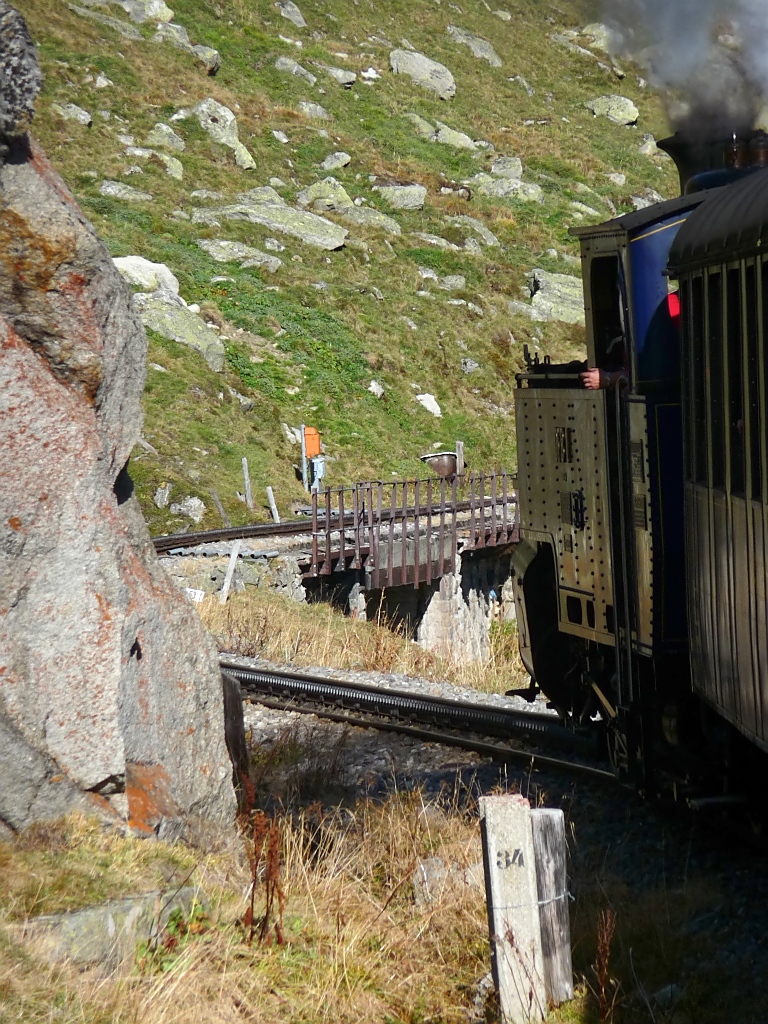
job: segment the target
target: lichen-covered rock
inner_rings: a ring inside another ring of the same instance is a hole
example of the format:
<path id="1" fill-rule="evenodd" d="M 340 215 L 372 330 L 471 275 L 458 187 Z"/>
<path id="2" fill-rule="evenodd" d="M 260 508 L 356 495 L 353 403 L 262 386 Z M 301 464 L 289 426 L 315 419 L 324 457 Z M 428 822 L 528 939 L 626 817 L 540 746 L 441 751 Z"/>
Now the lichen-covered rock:
<path id="1" fill-rule="evenodd" d="M 191 606 L 180 598 L 159 566 L 125 466 L 141 429 L 141 401 L 146 365 L 146 337 L 132 307 L 129 289 L 67 189 L 35 143 L 27 136 L 12 142 L 9 160 L 0 168 L 0 508 L 0 819 L 15 830 L 76 807 L 96 809 L 149 834 L 166 820 L 200 815 L 225 823 L 235 812 L 232 770 L 225 746 L 222 692 L 215 648 Z"/>
<path id="2" fill-rule="evenodd" d="M 252 169 L 256 167 L 255 160 L 243 144 L 239 141 L 237 121 L 233 112 L 227 107 L 219 103 L 212 98 L 208 98 L 196 106 L 193 112 L 203 128 L 215 141 L 233 150 L 235 155 L 235 160 L 238 166 L 244 169 Z"/>
<path id="3" fill-rule="evenodd" d="M 390 64 L 392 71 L 396 74 L 407 74 L 414 83 L 435 92 L 442 99 L 449 99 L 455 97 L 456 85 L 453 76 L 448 68 L 420 53 L 407 50 L 397 49 L 390 52 Z"/>
<path id="4" fill-rule="evenodd" d="M 426 139 L 435 140 L 437 131 L 434 125 L 419 115 L 414 113 L 406 113 L 405 117 L 410 120 L 416 130 L 417 134 Z"/>
<path id="5" fill-rule="evenodd" d="M 544 322 L 552 320 L 575 324 L 585 324 L 583 288 L 582 281 L 578 278 L 567 275 L 551 273 L 538 269 L 534 269 L 526 275 L 528 279 L 531 298 L 531 319 Z"/>
<path id="6" fill-rule="evenodd" d="M 0 138 L 18 138 L 29 130 L 34 114 L 35 102 L 42 86 L 42 77 L 37 60 L 34 45 L 23 17 L 4 0 L 0 0 Z"/>
<path id="7" fill-rule="evenodd" d="M 425 187 L 417 184 L 411 185 L 398 185 L 374 186 L 374 188 L 390 206 L 396 209 L 415 210 L 423 208 L 427 191 Z"/>
<path id="8" fill-rule="evenodd" d="M 224 346 L 217 333 L 204 322 L 201 317 L 188 308 L 180 297 L 161 288 L 152 293 L 137 293 L 134 297 L 134 307 L 138 312 L 145 327 L 154 330 L 162 336 L 193 349 L 202 355 L 213 371 L 220 372 L 224 369 L 225 351 Z"/>
<path id="9" fill-rule="evenodd" d="M 331 116 L 327 110 L 321 105 L 312 101 L 300 101 L 298 104 L 299 111 L 305 116 L 314 120 L 330 120 Z"/>
<path id="10" fill-rule="evenodd" d="M 132 21 L 139 24 L 149 21 L 159 23 L 172 21 L 175 13 L 165 4 L 164 0 L 110 0 L 110 2 L 118 5 L 128 14 Z"/>
<path id="11" fill-rule="evenodd" d="M 447 31 L 455 41 L 468 47 L 475 58 L 486 60 L 492 67 L 502 67 L 502 61 L 491 44 L 486 40 L 456 26 L 449 25 Z"/>
<path id="12" fill-rule="evenodd" d="M 464 133 L 455 130 L 440 121 L 436 121 L 437 131 L 435 137 L 435 141 L 439 143 L 461 149 L 466 149 L 470 151 L 476 151 L 478 147 L 472 138 Z"/>
<path id="13" fill-rule="evenodd" d="M 191 54 L 204 68 L 209 75 L 214 76 L 219 70 L 221 63 L 219 51 L 201 44 L 192 44 L 187 31 L 183 26 L 175 23 L 158 23 L 157 30 L 152 38 L 153 42 L 169 42 L 173 45 Z"/>
<path id="14" fill-rule="evenodd" d="M 298 6 L 291 0 L 278 0 L 275 4 L 279 11 L 282 17 L 292 22 L 298 28 L 306 28 L 306 22 Z"/>
<path id="15" fill-rule="evenodd" d="M 492 247 L 500 246 L 499 240 L 482 222 L 475 218 L 465 215 L 462 215 L 451 218 L 451 223 L 466 229 L 478 238 L 481 242 L 487 246 Z"/>
<path id="16" fill-rule="evenodd" d="M 596 116 L 604 116 L 615 124 L 629 126 L 637 123 L 639 116 L 639 110 L 630 99 L 616 94 L 599 97 L 585 102 L 584 106 Z"/>
<path id="17" fill-rule="evenodd" d="M 314 85 L 317 81 L 317 77 L 292 58 L 285 56 L 279 56 L 275 63 L 275 68 L 278 70 L 306 80 L 310 85 Z"/>
<path id="18" fill-rule="evenodd" d="M 239 198 L 239 202 L 222 207 L 198 208 L 193 211 L 191 219 L 193 223 L 220 226 L 222 221 L 235 220 L 246 220 L 299 238 L 308 244 L 322 249 L 333 250 L 343 247 L 348 231 L 326 219 L 310 212 L 289 207 L 276 191 L 268 185 L 243 193 Z"/>
<path id="19" fill-rule="evenodd" d="M 347 89 L 351 88 L 357 80 L 357 73 L 345 69 L 333 67 L 328 67 L 324 70 L 338 83 Z"/>
<path id="20" fill-rule="evenodd" d="M 107 26 L 125 38 L 136 40 L 141 40 L 142 36 L 140 30 L 134 25 L 95 10 L 90 9 L 74 3 L 69 3 L 68 8 L 79 15 L 94 21 L 100 24 Z"/>
<path id="21" fill-rule="evenodd" d="M 153 197 L 150 193 L 145 192 L 127 184 L 109 180 L 104 180 L 99 187 L 100 194 L 108 197 L 115 198 L 130 202 L 147 202 L 152 201 Z"/>
<path id="22" fill-rule="evenodd" d="M 65 120 L 73 120 L 87 127 L 92 126 L 93 121 L 92 116 L 89 112 L 73 103 L 67 103 L 62 105 L 57 103 L 51 103 L 51 110 Z"/>
<path id="23" fill-rule="evenodd" d="M 176 152 L 183 152 L 185 149 L 185 141 L 168 125 L 159 121 L 148 134 L 145 141 L 147 146 L 170 150 Z"/>
<path id="24" fill-rule="evenodd" d="M 179 284 L 178 280 L 169 268 L 164 263 L 155 263 L 137 255 L 113 258 L 113 262 L 123 278 L 130 284 L 135 286 L 146 292 L 151 292 L 161 288 L 178 295 L 179 291 Z"/>
<path id="25" fill-rule="evenodd" d="M 340 169 L 346 166 L 351 162 L 351 155 L 342 151 L 338 151 L 327 156 L 320 165 L 322 170 L 335 170 Z"/>
<path id="26" fill-rule="evenodd" d="M 523 170 L 521 158 L 517 157 L 500 156 L 494 159 L 490 168 L 491 174 L 498 177 L 513 179 L 521 179 Z"/>
<path id="27" fill-rule="evenodd" d="M 236 241 L 213 239 L 199 239 L 196 244 L 218 262 L 240 262 L 242 267 L 253 267 L 264 266 L 269 272 L 274 273 L 283 265 L 281 260 L 277 257 L 266 254 L 255 248 Z"/>
<path id="28" fill-rule="evenodd" d="M 344 221 L 365 227 L 378 228 L 398 237 L 401 233 L 401 227 L 394 218 L 388 216 L 372 208 L 352 206 L 341 211 L 341 216 Z"/>
<path id="29" fill-rule="evenodd" d="M 345 209 L 354 206 L 353 201 L 342 185 L 333 176 L 328 176 L 323 180 L 315 183 L 298 193 L 296 197 L 297 203 L 302 206 L 313 205 L 314 209 L 320 211 Z"/>
<path id="30" fill-rule="evenodd" d="M 525 201 L 543 202 L 543 189 L 535 183 L 527 183 L 515 178 L 507 177 L 499 177 L 493 178 L 489 175 L 480 174 L 475 177 L 474 182 L 478 194 L 498 198 L 509 198 L 513 197 Z"/>

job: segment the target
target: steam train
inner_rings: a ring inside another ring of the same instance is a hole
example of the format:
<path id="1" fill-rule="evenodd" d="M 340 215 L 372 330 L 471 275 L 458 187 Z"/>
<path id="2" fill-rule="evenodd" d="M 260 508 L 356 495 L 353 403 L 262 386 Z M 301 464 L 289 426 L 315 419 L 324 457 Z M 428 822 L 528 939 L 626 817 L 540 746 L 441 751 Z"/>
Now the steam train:
<path id="1" fill-rule="evenodd" d="M 587 390 L 576 365 L 530 358 L 515 387 L 520 541 L 512 561 L 521 655 L 533 683 L 574 727 L 599 727 L 618 778 L 649 794 L 729 800 L 744 794 L 745 778 L 764 785 L 768 750 L 768 137 L 758 132 L 747 139 L 695 145 L 677 135 L 658 144 L 674 158 L 680 175 L 681 196 L 604 223 L 573 230 L 581 245 L 589 367 L 599 367 L 613 386 Z"/>

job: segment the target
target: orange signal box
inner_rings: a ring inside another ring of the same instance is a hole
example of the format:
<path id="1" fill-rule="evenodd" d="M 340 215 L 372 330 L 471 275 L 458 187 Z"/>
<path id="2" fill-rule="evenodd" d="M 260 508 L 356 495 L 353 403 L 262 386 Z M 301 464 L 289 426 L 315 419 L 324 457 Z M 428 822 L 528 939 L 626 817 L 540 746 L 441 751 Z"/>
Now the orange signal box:
<path id="1" fill-rule="evenodd" d="M 315 428 L 310 426 L 304 426 L 304 434 L 305 450 L 307 459 L 313 458 L 321 454 L 321 439 L 319 431 Z"/>

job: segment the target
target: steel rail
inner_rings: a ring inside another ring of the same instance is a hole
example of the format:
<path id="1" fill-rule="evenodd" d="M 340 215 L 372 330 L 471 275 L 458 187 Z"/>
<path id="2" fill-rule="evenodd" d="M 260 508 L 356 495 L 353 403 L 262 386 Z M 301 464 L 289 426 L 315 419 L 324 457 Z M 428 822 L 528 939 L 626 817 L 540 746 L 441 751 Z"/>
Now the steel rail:
<path id="1" fill-rule="evenodd" d="M 179 548 L 188 548 L 207 543 L 212 543 L 240 539 L 306 535 L 311 537 L 313 533 L 312 518 L 304 517 L 300 519 L 287 520 L 280 523 L 269 522 L 160 536 L 151 539 L 157 553 L 162 553 Z M 469 499 L 455 504 L 446 504 L 445 510 L 452 512 L 470 512 L 471 506 Z M 413 505 L 406 509 L 406 516 L 427 515 L 427 505 L 422 505 L 418 510 Z M 329 525 L 332 532 L 338 531 L 342 524 L 338 515 L 330 517 Z M 388 522 L 394 518 L 392 510 L 382 509 L 379 518 L 380 522 Z M 354 526 L 354 513 L 344 513 L 343 522 L 344 527 Z M 481 507 L 490 508 L 491 500 L 487 499 Z M 433 514 L 440 514 L 440 505 L 433 508 Z M 326 528 L 325 517 L 321 517 L 324 531 Z"/>
<path id="2" fill-rule="evenodd" d="M 576 772 L 606 781 L 616 782 L 616 777 L 613 772 L 582 762 L 577 762 L 542 754 L 536 751 L 525 750 L 492 743 L 457 733 L 441 732 L 431 729 L 406 725 L 375 717 L 366 718 L 347 714 L 317 705 L 299 705 L 293 698 L 280 700 L 257 694 L 250 698 L 266 707 L 276 710 L 310 714 L 340 723 L 358 727 L 394 732 L 442 745 L 458 747 L 505 761 L 514 760 L 545 767 Z"/>
<path id="3" fill-rule="evenodd" d="M 395 722 L 398 729 L 413 722 L 452 728 L 485 736 L 520 737 L 532 742 L 543 742 L 550 746 L 595 755 L 595 738 L 577 733 L 563 725 L 559 719 L 552 715 L 511 710 L 419 694 L 405 693 L 381 687 L 341 681 L 310 674 L 254 669 L 221 658 L 219 667 L 237 678 L 246 695 L 260 700 L 264 697 L 311 702 L 321 708 L 366 713 Z"/>

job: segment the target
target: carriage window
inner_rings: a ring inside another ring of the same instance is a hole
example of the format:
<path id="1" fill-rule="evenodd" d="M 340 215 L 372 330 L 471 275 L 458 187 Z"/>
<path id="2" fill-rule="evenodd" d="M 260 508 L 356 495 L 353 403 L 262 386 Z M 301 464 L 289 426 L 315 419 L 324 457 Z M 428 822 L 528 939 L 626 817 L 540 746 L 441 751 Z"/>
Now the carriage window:
<path id="1" fill-rule="evenodd" d="M 590 294 L 592 310 L 592 324 L 597 366 L 610 371 L 624 369 L 626 362 L 626 346 L 623 309 L 621 294 L 619 256 L 613 255 L 592 259 L 590 270 Z"/>
<path id="2" fill-rule="evenodd" d="M 706 378 L 704 320 L 704 295 L 703 278 L 697 275 L 692 282 L 689 326 L 690 334 L 690 343 L 687 347 L 690 352 L 691 363 L 690 372 L 692 379 L 690 392 L 692 403 L 691 432 L 692 461 L 693 477 L 696 482 L 706 483 L 707 477 L 706 399 Z"/>
<path id="3" fill-rule="evenodd" d="M 742 362 L 742 345 L 741 270 L 729 270 L 727 276 L 727 336 L 728 390 L 729 410 L 728 441 L 730 457 L 730 491 L 735 494 L 745 494 L 745 439 L 744 384 Z"/>
<path id="4" fill-rule="evenodd" d="M 761 441 L 759 358 L 758 307 L 756 267 L 750 264 L 746 269 L 745 281 L 746 293 L 747 392 L 748 412 L 750 480 L 750 493 L 752 498 L 758 501 L 762 499 L 762 464 Z"/>
<path id="5" fill-rule="evenodd" d="M 708 372 L 708 387 L 710 418 L 710 441 L 712 464 L 711 487 L 723 487 L 725 482 L 724 465 L 724 431 L 725 427 L 723 367 L 722 283 L 720 273 L 709 274 L 708 283 L 707 326 Z"/>

